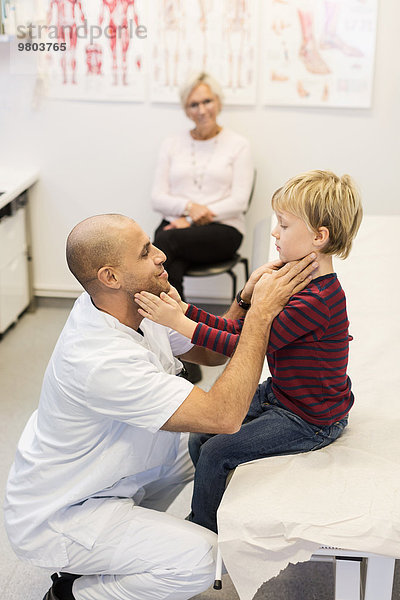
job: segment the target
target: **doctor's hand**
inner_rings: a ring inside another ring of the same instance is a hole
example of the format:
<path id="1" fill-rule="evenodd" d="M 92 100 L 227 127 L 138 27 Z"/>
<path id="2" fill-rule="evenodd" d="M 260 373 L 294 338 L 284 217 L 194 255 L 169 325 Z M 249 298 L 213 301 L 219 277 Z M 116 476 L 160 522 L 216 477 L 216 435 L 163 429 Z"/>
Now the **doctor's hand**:
<path id="1" fill-rule="evenodd" d="M 247 303 L 251 303 L 254 286 L 265 273 L 270 274 L 272 273 L 272 271 L 280 269 L 284 264 L 280 259 L 267 263 L 261 266 L 252 272 L 241 293 L 241 297 L 243 301 Z"/>
<path id="2" fill-rule="evenodd" d="M 259 310 L 261 318 L 277 316 L 285 306 L 292 295 L 304 289 L 310 282 L 313 276 L 313 272 L 318 267 L 318 263 L 315 262 L 316 254 L 312 253 L 299 261 L 294 261 L 287 263 L 281 268 L 262 275 L 254 287 L 251 306 L 250 310 Z"/>
<path id="3" fill-rule="evenodd" d="M 177 330 L 181 327 L 183 320 L 186 319 L 178 302 L 162 291 L 159 297 L 147 291 L 143 291 L 135 294 L 135 301 L 140 307 L 137 312 L 142 316 L 151 320 L 152 321 L 170 328 Z"/>

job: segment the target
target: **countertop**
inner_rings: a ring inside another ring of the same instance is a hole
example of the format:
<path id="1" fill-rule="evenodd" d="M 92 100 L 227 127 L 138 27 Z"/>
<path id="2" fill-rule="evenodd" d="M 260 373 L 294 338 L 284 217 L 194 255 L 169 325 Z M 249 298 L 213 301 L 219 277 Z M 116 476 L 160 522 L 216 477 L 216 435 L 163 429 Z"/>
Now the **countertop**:
<path id="1" fill-rule="evenodd" d="M 0 209 L 2 208 L 35 183 L 39 177 L 39 171 L 33 168 L 29 169 L 13 169 L 0 167 Z"/>

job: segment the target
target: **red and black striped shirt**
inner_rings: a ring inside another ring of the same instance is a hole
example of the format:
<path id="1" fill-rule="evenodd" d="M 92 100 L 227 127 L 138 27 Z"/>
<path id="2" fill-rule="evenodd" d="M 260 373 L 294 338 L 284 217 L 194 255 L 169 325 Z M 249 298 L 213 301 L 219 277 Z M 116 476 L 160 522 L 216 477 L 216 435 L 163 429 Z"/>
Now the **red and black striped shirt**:
<path id="1" fill-rule="evenodd" d="M 301 417 L 306 421 L 318 425 L 328 425 L 343 418 L 349 411 L 354 401 L 350 379 L 347 375 L 348 351 L 349 342 L 352 338 L 348 332 L 348 323 L 345 295 L 335 273 L 316 278 L 303 290 L 292 297 L 288 304 L 274 320 L 272 324 L 267 352 L 267 358 L 272 379 L 272 389 L 276 397 L 285 407 Z M 190 305 L 185 315 L 198 323 L 192 338 L 192 343 L 205 347 L 231 357 L 238 342 L 244 319 L 233 320 L 215 316 Z"/>

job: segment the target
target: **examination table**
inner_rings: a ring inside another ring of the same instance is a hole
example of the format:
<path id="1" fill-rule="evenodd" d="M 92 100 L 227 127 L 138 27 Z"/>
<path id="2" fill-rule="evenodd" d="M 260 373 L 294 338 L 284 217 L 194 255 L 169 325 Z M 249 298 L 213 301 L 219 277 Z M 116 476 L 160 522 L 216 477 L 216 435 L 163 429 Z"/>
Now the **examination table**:
<path id="1" fill-rule="evenodd" d="M 352 381 L 355 403 L 350 414 L 349 424 L 341 438 L 328 447 L 310 453 L 261 459 L 239 466 L 233 474 L 218 511 L 219 549 L 228 572 L 242 600 L 251 600 L 262 583 L 275 576 L 290 563 L 332 557 L 336 565 L 335 600 L 392 600 L 394 558 L 400 558 L 400 328 L 399 309 L 400 215 L 386 216 L 365 216 L 350 255 L 345 261 L 334 259 L 334 266 L 346 294 L 351 336 L 348 373 Z M 270 258 L 276 258 L 275 249 L 271 243 Z M 269 375 L 266 368 L 262 379 Z"/>

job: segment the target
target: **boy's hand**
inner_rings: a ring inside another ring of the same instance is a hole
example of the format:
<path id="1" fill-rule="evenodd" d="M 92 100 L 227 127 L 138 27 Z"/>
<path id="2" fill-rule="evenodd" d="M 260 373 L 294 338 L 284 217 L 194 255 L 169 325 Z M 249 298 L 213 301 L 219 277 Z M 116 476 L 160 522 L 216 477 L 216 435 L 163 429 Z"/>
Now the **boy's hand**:
<path id="1" fill-rule="evenodd" d="M 183 318 L 185 318 L 180 306 L 175 300 L 162 291 L 159 297 L 147 291 L 143 291 L 140 293 L 135 293 L 135 301 L 140 307 L 138 311 L 140 315 L 149 319 L 157 323 L 177 330 Z"/>
<path id="2" fill-rule="evenodd" d="M 171 285 L 168 295 L 169 296 L 179 304 L 182 311 L 185 314 L 187 310 L 188 306 L 188 304 L 182 300 L 177 290 Z"/>
<path id="3" fill-rule="evenodd" d="M 280 269 L 284 264 L 280 259 L 267 263 L 254 270 L 245 285 L 242 291 L 241 296 L 242 300 L 247 303 L 251 302 L 254 286 L 265 273 L 271 274 L 274 270 Z"/>
<path id="4" fill-rule="evenodd" d="M 135 300 L 140 307 L 137 312 L 142 316 L 157 323 L 173 329 L 191 340 L 196 327 L 197 323 L 188 319 L 182 311 L 178 302 L 162 291 L 159 297 L 146 291 L 135 294 Z M 179 295 L 175 290 L 176 294 Z"/>

